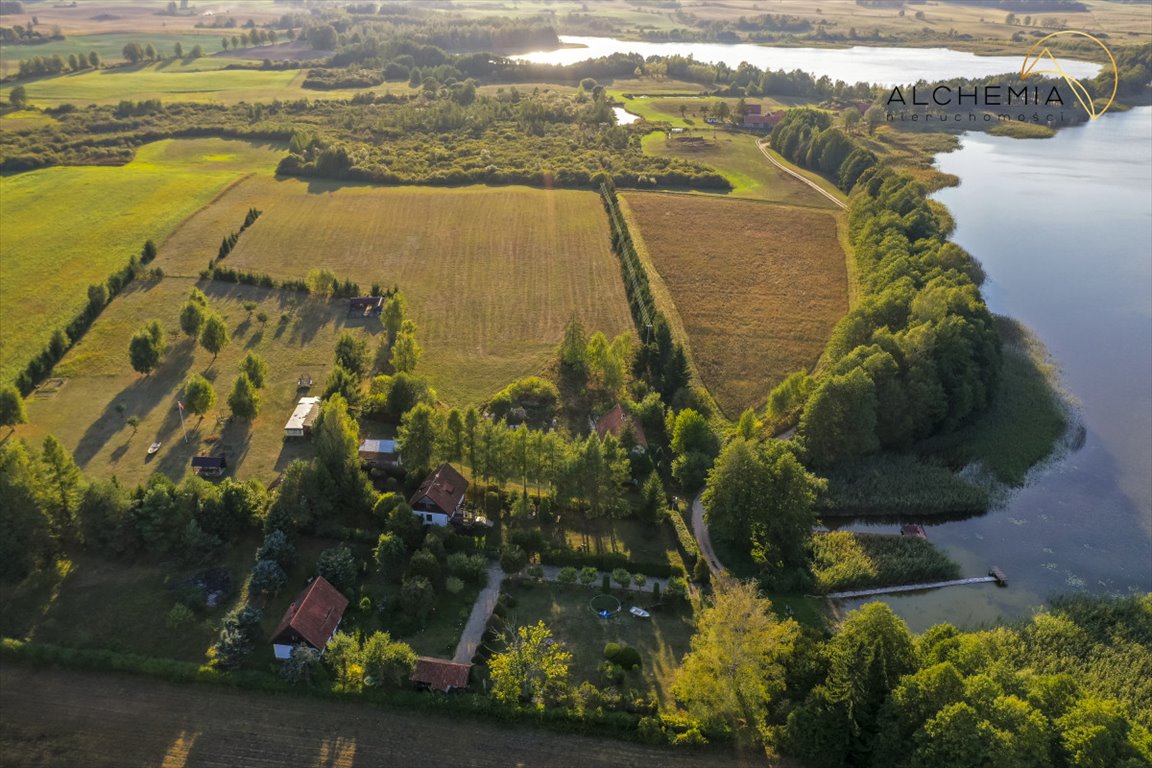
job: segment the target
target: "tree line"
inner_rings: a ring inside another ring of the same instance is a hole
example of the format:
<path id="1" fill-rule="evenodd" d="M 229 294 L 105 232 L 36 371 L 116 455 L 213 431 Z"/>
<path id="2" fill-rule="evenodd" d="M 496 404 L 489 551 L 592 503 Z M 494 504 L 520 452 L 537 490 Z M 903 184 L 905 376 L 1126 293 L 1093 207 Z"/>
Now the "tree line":
<path id="1" fill-rule="evenodd" d="M 848 215 L 850 236 L 864 298 L 837 325 L 826 347 L 821 370 L 814 376 L 797 372 L 774 390 L 769 399 L 769 419 L 779 424 L 798 423 L 801 438 L 814 464 L 825 466 L 882 449 L 901 449 L 932 435 L 952 432 L 968 424 L 989 406 L 998 388 L 1001 362 L 1001 341 L 979 290 L 984 275 L 978 264 L 958 246 L 947 241 L 953 225 L 945 210 L 928 200 L 925 188 L 912 178 L 875 164 L 875 159 L 831 125 L 825 113 L 806 109 L 789 111 L 774 132 L 773 145 L 791 161 L 826 172 L 852 191 Z"/>

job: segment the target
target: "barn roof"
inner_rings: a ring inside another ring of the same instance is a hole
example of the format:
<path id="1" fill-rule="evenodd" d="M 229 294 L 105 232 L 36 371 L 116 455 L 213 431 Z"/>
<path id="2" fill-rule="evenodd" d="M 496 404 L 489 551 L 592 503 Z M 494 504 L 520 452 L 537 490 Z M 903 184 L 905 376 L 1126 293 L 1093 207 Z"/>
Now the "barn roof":
<path id="1" fill-rule="evenodd" d="M 219 456 L 197 456 L 192 458 L 191 462 L 191 466 L 195 468 L 227 468 L 225 457 Z"/>
<path id="2" fill-rule="evenodd" d="M 624 410 L 622 405 L 618 403 L 598 420 L 595 427 L 598 436 L 602 439 L 609 433 L 620 439 L 629 427 L 637 444 L 642 446 L 647 447 L 646 437 L 641 426 L 632 419 Z"/>
<path id="3" fill-rule="evenodd" d="M 411 499 L 410 504 L 415 508 L 423 498 L 428 497 L 439 510 L 448 515 L 453 515 L 463 497 L 468 486 L 468 481 L 448 463 L 444 463 L 426 478 Z"/>
<path id="4" fill-rule="evenodd" d="M 348 599 L 326 580 L 318 575 L 296 598 L 290 605 L 272 635 L 274 644 L 288 629 L 293 630 L 312 647 L 322 651 L 338 625 L 348 604 Z"/>
<path id="5" fill-rule="evenodd" d="M 410 679 L 414 683 L 423 684 L 434 690 L 446 692 L 452 689 L 463 689 L 468 687 L 468 681 L 471 664 L 461 663 L 429 657 L 417 657 L 416 665 Z"/>

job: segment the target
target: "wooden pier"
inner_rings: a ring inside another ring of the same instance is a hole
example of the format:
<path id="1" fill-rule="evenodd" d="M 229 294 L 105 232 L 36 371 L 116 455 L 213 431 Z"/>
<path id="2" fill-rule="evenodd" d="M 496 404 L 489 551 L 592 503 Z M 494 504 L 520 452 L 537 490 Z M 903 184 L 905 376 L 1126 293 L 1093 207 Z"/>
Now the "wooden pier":
<path id="1" fill-rule="evenodd" d="M 924 590 L 955 586 L 986 583 L 996 583 L 1000 581 L 995 575 L 984 576 L 937 582 L 903 585 L 861 590 L 839 592 L 826 594 L 826 598 L 839 599 L 850 599 L 895 593 Z"/>

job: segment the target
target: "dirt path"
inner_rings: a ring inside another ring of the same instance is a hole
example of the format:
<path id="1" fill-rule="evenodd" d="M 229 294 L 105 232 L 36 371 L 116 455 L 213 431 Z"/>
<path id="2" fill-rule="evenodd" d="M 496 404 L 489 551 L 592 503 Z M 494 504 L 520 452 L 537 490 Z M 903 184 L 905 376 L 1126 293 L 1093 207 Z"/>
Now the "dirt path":
<path id="1" fill-rule="evenodd" d="M 453 661 L 466 664 L 471 662 L 482 639 L 485 629 L 497 602 L 505 574 L 497 562 L 489 566 L 487 584 L 478 595 L 455 651 Z"/>
<path id="2" fill-rule="evenodd" d="M 465 718 L 391 712 L 367 705 L 232 690 L 210 686 L 173 684 L 143 677 L 111 673 L 77 672 L 8 664 L 3 668 L 0 689 L 0 766 L 179 767 L 322 766 L 326 768 L 468 766 L 582 766 L 659 766 L 669 768 L 765 764 L 751 755 L 742 760 L 731 751 L 686 751 L 521 728 L 511 728 Z"/>
<path id="3" fill-rule="evenodd" d="M 693 501 L 692 510 L 692 527 L 702 554 L 713 576 L 720 575 L 726 571 L 716 556 L 711 542 L 710 535 L 704 516 L 704 509 L 702 503 L 702 495 L 698 495 Z"/>
<path id="4" fill-rule="evenodd" d="M 777 168 L 810 187 L 828 199 L 841 209 L 846 209 L 846 204 L 811 180 L 782 164 L 773 157 L 764 144 L 758 142 L 757 146 L 765 157 Z"/>

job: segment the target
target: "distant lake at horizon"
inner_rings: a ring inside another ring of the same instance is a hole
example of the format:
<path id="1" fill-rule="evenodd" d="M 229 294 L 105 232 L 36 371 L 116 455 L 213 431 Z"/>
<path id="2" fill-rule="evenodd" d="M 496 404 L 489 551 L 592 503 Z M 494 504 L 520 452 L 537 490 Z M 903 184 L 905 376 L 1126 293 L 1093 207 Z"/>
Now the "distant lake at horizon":
<path id="1" fill-rule="evenodd" d="M 515 60 L 547 64 L 569 64 L 619 53 L 635 53 L 645 56 L 692 56 L 697 62 L 722 63 L 734 68 L 744 61 L 763 69 L 801 70 L 853 84 L 860 81 L 885 86 L 910 84 L 919 80 L 934 81 L 963 77 L 976 78 L 1000 74 L 1019 73 L 1030 42 L 1022 43 L 1020 56 L 979 56 L 973 53 L 943 48 L 874 47 L 858 46 L 848 48 L 772 47 L 746 43 L 730 44 L 687 42 L 656 42 L 628 41 L 602 37 L 560 36 L 560 41 L 568 47 L 552 50 L 531 52 L 508 57 Z M 1091 78 L 1099 71 L 1099 64 L 1062 58 L 1061 64 L 1067 73 L 1077 78 Z"/>
<path id="2" fill-rule="evenodd" d="M 1026 617 L 1047 600 L 1061 593 L 1126 594 L 1152 591 L 1152 107 L 1140 107 L 1059 132 L 1051 139 L 1019 140 L 980 133 L 963 134 L 960 150 L 937 156 L 939 170 L 960 176 L 961 186 L 942 190 L 933 197 L 948 207 L 958 224 L 953 240 L 980 259 L 989 277 L 982 290 L 992 311 L 1017 319 L 1038 335 L 1059 368 L 1062 384 L 1072 397 L 1087 436 L 1082 447 L 1035 470 L 1026 487 L 1014 492 L 1004 507 L 975 518 L 936 525 L 924 519 L 929 539 L 962 564 L 963 576 L 979 575 L 995 564 L 1007 571 L 1009 587 L 969 586 L 884 598 L 917 632 L 943 621 L 970 627 Z M 895 526 L 871 526 L 858 521 L 851 529 L 895 533 Z"/>

